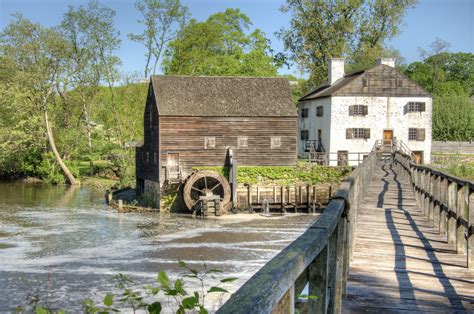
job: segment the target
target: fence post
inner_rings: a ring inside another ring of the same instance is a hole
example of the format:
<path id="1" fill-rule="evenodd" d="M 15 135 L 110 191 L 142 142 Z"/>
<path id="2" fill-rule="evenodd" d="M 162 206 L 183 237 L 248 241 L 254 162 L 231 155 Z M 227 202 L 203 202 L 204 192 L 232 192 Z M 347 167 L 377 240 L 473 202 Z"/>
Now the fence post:
<path id="1" fill-rule="evenodd" d="M 465 254 L 466 245 L 465 232 L 465 228 L 461 220 L 462 219 L 468 221 L 468 214 L 467 212 L 469 204 L 468 203 L 468 191 L 469 191 L 467 186 L 461 186 L 457 192 L 457 206 L 456 210 L 457 216 L 456 242 L 457 254 Z"/>
<path id="2" fill-rule="evenodd" d="M 294 314 L 295 312 L 295 289 L 294 284 L 285 294 L 272 311 L 272 314 Z"/>
<path id="3" fill-rule="evenodd" d="M 434 204 L 435 200 L 433 190 L 434 192 L 434 185 L 435 175 L 430 172 L 429 173 L 429 182 L 428 193 L 429 191 L 428 198 L 429 206 L 428 211 L 429 209 L 429 214 L 428 218 L 429 222 L 434 222 Z"/>
<path id="4" fill-rule="evenodd" d="M 457 183 L 453 182 L 450 182 L 448 188 L 448 217 L 447 240 L 449 244 L 453 244 L 456 243 L 456 238 L 457 220 L 455 216 L 456 211 L 457 189 Z"/>
<path id="5" fill-rule="evenodd" d="M 328 270 L 328 246 L 326 246 L 309 266 L 309 295 L 318 297 L 314 299 L 309 298 L 308 303 L 308 313 L 326 313 L 327 307 L 326 308 L 327 298 Z"/>
<path id="6" fill-rule="evenodd" d="M 469 203 L 468 208 L 469 212 L 468 223 L 468 262 L 468 269 L 473 270 L 474 270 L 474 189 L 470 188 L 468 194 L 469 192 Z"/>
<path id="7" fill-rule="evenodd" d="M 339 271 L 337 265 L 338 267 L 338 246 L 339 238 L 338 240 L 339 230 L 338 232 L 339 226 L 339 222 L 338 225 L 330 236 L 328 240 L 328 290 L 327 311 L 330 313 L 334 313 L 335 309 L 336 301 L 336 297 L 337 275 Z"/>

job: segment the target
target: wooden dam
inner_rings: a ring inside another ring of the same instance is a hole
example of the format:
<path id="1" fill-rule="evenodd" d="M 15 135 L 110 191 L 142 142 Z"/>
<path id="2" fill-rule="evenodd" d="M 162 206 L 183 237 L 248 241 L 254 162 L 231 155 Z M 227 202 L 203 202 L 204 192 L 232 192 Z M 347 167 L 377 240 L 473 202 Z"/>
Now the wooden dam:
<path id="1" fill-rule="evenodd" d="M 219 309 L 218 313 L 381 313 L 424 312 L 473 313 L 474 307 L 474 183 L 445 174 L 429 167 L 417 165 L 409 154 L 396 151 L 388 158 L 383 160 L 378 152 L 372 152 L 341 186 L 318 220 L 300 237 L 269 262 L 250 279 Z"/>

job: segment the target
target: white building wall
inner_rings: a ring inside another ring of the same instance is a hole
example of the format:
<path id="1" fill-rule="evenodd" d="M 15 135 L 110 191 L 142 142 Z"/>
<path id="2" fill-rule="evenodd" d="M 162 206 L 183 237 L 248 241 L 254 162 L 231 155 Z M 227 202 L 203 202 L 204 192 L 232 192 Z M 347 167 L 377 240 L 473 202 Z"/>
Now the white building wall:
<path id="1" fill-rule="evenodd" d="M 394 137 L 401 140 L 406 143 L 411 150 L 419 151 L 423 151 L 424 155 L 424 163 L 429 163 L 431 154 L 431 139 L 432 131 L 431 127 L 432 119 L 432 103 L 431 98 L 382 97 L 360 97 L 353 96 L 349 97 L 331 97 L 331 115 L 324 118 L 331 120 L 330 143 L 326 150 L 335 153 L 340 150 L 352 153 L 367 153 L 371 151 L 377 139 L 383 139 L 383 129 L 393 130 Z M 370 128 L 370 139 L 346 139 L 346 128 Z M 404 106 L 410 101 L 426 102 L 426 112 L 413 112 L 404 114 Z M 408 128 L 426 128 L 425 141 L 408 141 Z M 368 115 L 364 116 L 349 116 L 349 105 L 368 105 Z M 333 160 L 330 165 L 336 165 L 337 161 Z M 356 165 L 357 161 L 351 162 L 351 164 Z M 350 154 L 349 159 L 355 159 Z M 330 159 L 335 159 L 333 155 Z"/>
<path id="2" fill-rule="evenodd" d="M 298 142 L 298 156 L 301 158 L 307 158 L 307 154 L 304 150 L 304 141 L 301 140 L 301 130 L 309 130 L 309 140 L 318 140 L 318 129 L 322 129 L 322 144 L 325 150 L 328 151 L 330 143 L 331 121 L 330 117 L 331 115 L 331 98 L 322 98 L 317 100 L 306 101 L 299 104 Z M 316 117 L 316 108 L 319 106 L 323 106 L 323 117 Z M 308 108 L 308 117 L 304 118 L 301 117 L 301 109 Z"/>

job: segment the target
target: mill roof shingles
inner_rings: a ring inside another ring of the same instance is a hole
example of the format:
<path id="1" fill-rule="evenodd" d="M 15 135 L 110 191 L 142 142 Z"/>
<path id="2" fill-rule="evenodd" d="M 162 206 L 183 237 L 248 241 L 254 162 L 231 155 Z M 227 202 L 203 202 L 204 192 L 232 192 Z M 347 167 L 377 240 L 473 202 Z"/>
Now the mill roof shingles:
<path id="1" fill-rule="evenodd" d="M 324 84 L 312 90 L 300 98 L 299 101 L 304 101 L 333 96 L 380 96 L 403 97 L 407 96 L 414 97 L 432 97 L 429 93 L 416 83 L 408 78 L 395 68 L 381 64 L 368 69 L 347 74 L 342 78 L 338 80 L 331 85 Z M 404 80 L 402 87 L 392 86 L 392 79 Z M 362 78 L 367 78 L 371 86 L 367 87 L 363 87 L 362 82 Z"/>
<path id="2" fill-rule="evenodd" d="M 297 116 L 297 110 L 292 100 L 289 83 L 286 78 L 263 78 L 241 77 L 212 77 L 190 76 L 172 76 L 156 75 L 151 78 L 159 115 L 164 116 L 225 116 L 229 117 L 238 116 L 250 117 Z"/>

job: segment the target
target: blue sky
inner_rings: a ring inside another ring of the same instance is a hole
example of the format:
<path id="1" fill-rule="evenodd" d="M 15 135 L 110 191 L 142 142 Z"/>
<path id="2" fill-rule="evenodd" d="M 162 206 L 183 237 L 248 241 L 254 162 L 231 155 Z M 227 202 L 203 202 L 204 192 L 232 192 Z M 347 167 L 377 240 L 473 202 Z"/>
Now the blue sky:
<path id="1" fill-rule="evenodd" d="M 420 59 L 418 48 L 427 48 L 434 39 L 438 37 L 451 43 L 450 52 L 474 52 L 474 0 L 419 0 L 417 7 L 408 11 L 401 27 L 402 33 L 388 43 L 399 50 L 404 58 L 407 64 Z M 251 18 L 254 27 L 262 29 L 271 40 L 273 49 L 278 52 L 283 50 L 283 44 L 273 34 L 281 28 L 289 25 L 290 15 L 281 13 L 279 9 L 284 0 L 180 0 L 188 7 L 193 17 L 199 20 L 205 20 L 210 14 L 224 10 L 229 7 L 238 8 Z M 122 36 L 122 46 L 118 54 L 123 61 L 122 70 L 126 72 L 143 71 L 144 64 L 143 47 L 139 44 L 131 42 L 125 37 L 130 32 L 141 33 L 141 27 L 137 21 L 140 17 L 138 13 L 134 8 L 134 0 L 101 0 L 100 2 L 112 8 L 117 12 L 116 25 Z M 0 0 L 0 27 L 2 28 L 9 23 L 11 14 L 18 11 L 32 20 L 48 26 L 56 25 L 61 21 L 63 13 L 67 10 L 68 5 L 86 4 L 88 0 Z M 299 73 L 294 65 L 291 69 L 281 68 L 279 73 L 286 74 L 290 73 L 301 77 L 306 75 Z"/>

